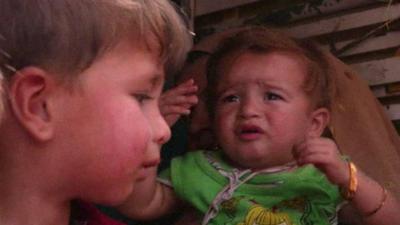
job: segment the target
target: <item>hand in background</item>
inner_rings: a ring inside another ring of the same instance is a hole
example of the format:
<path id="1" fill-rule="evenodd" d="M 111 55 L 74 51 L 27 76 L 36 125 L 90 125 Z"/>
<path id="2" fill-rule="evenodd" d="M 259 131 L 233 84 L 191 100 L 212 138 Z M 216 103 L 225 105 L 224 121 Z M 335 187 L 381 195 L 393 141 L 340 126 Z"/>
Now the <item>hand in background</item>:
<path id="1" fill-rule="evenodd" d="M 190 108 L 196 104 L 197 104 L 198 100 L 196 93 L 198 89 L 197 85 L 195 85 L 193 79 L 190 79 L 170 89 L 161 94 L 160 100 L 159 104 L 161 113 L 164 118 L 169 126 L 171 126 L 183 115 L 190 115 Z"/>

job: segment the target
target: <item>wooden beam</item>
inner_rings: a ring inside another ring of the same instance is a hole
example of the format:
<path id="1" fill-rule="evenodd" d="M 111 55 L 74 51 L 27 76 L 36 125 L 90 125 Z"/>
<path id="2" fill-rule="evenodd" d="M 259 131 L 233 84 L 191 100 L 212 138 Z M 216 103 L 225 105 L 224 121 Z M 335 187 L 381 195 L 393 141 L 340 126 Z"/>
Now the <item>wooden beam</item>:
<path id="1" fill-rule="evenodd" d="M 385 35 L 376 37 L 372 37 L 362 42 L 358 45 L 346 51 L 339 55 L 339 57 L 340 57 L 371 52 L 383 49 L 398 47 L 400 47 L 400 31 L 396 31 L 394 32 L 390 32 Z M 335 43 L 335 47 L 336 49 L 340 49 L 345 46 L 354 41 L 355 40 L 349 40 L 351 41 L 346 41 Z M 323 48 L 330 50 L 330 46 L 324 44 Z"/>
<path id="2" fill-rule="evenodd" d="M 371 86 L 371 90 L 376 97 L 381 99 L 388 98 L 396 97 L 400 97 L 400 91 L 396 92 L 389 92 L 386 90 L 390 89 L 391 86 L 400 86 L 400 83 L 390 83 L 386 85 L 383 85 Z"/>
<path id="3" fill-rule="evenodd" d="M 352 9 L 363 6 L 375 4 L 385 4 L 383 3 L 379 3 L 375 0 L 348 0 L 344 1 L 332 0 L 325 0 L 319 4 L 321 5 L 315 5 L 315 3 L 306 2 L 302 4 L 303 7 L 299 13 L 298 8 L 290 13 L 290 22 L 293 22 L 297 20 L 318 16 L 335 13 L 340 11 Z M 283 9 L 272 12 L 278 14 L 288 10 L 289 9 Z"/>
<path id="4" fill-rule="evenodd" d="M 385 85 L 377 85 L 379 86 L 375 86 L 371 87 L 371 90 L 374 95 L 378 98 L 386 97 L 387 95 L 387 94 L 386 90 Z"/>
<path id="5" fill-rule="evenodd" d="M 243 5 L 248 4 L 259 1 L 260 0 L 197 0 L 195 8 L 196 8 L 195 15 L 198 16 L 218 11 L 232 8 Z"/>
<path id="6" fill-rule="evenodd" d="M 296 37 L 302 38 L 327 34 L 334 32 L 352 29 L 369 25 L 373 24 L 382 23 L 391 19 L 400 18 L 400 4 L 395 4 L 388 7 L 380 7 L 363 11 L 330 18 L 322 19 L 318 21 L 302 24 L 285 28 L 288 33 Z"/>
<path id="7" fill-rule="evenodd" d="M 360 75 L 362 77 L 367 80 L 368 84 L 372 86 L 374 85 L 378 85 L 396 82 L 400 82 L 400 57 L 394 57 L 385 59 L 378 60 L 374 60 L 356 64 L 350 64 Z"/>
<path id="8" fill-rule="evenodd" d="M 387 114 L 391 120 L 399 120 L 400 118 L 400 104 L 390 104 L 392 105 L 387 105 L 383 106 Z"/>

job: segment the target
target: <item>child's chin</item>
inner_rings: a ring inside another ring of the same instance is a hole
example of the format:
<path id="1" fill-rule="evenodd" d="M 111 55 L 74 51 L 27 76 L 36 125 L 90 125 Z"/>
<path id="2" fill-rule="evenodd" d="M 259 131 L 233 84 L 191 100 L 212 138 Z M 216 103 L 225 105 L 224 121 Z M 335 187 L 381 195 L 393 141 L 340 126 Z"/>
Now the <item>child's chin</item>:
<path id="1" fill-rule="evenodd" d="M 128 198 L 131 193 L 133 189 L 132 187 L 126 190 L 120 191 L 119 193 L 115 193 L 108 199 L 102 203 L 99 204 L 103 204 L 107 206 L 117 206 L 122 204 Z"/>
<path id="2" fill-rule="evenodd" d="M 136 175 L 134 180 L 136 181 L 134 182 L 139 182 L 144 180 L 145 178 L 149 176 L 149 174 L 150 170 L 146 168 L 143 167 L 139 169 Z"/>
<path id="3" fill-rule="evenodd" d="M 137 177 L 135 180 L 135 182 L 140 182 L 144 181 L 146 177 L 144 176 L 139 176 L 141 177 Z"/>

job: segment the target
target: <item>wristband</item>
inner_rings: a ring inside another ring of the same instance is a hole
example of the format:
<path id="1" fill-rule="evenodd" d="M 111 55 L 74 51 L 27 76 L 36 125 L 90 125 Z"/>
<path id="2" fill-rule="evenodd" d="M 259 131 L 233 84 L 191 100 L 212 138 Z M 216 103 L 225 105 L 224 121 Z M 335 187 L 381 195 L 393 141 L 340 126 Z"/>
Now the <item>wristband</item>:
<path id="1" fill-rule="evenodd" d="M 349 201 L 351 201 L 353 198 L 357 190 L 358 184 L 357 173 L 357 169 L 353 162 L 348 161 L 349 171 L 349 184 L 347 188 L 345 189 L 342 188 L 341 190 L 341 194 L 343 198 Z"/>

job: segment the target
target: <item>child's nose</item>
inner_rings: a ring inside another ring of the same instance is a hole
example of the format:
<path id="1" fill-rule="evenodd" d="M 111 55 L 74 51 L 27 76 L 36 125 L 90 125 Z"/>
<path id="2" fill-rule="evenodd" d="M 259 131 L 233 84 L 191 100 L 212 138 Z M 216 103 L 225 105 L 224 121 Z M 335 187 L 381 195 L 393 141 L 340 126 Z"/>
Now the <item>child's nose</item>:
<path id="1" fill-rule="evenodd" d="M 170 139 L 171 135 L 171 131 L 168 125 L 165 120 L 158 111 L 158 115 L 156 119 L 155 124 L 153 128 L 154 136 L 154 142 L 155 142 L 160 145 L 164 144 Z"/>
<path id="2" fill-rule="evenodd" d="M 260 103 L 255 100 L 257 99 L 251 98 L 246 98 L 242 100 L 240 104 L 240 115 L 242 118 L 246 118 L 257 117 L 259 114 L 259 105 Z"/>

